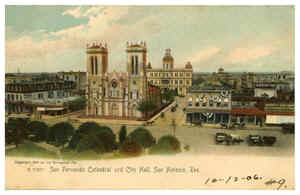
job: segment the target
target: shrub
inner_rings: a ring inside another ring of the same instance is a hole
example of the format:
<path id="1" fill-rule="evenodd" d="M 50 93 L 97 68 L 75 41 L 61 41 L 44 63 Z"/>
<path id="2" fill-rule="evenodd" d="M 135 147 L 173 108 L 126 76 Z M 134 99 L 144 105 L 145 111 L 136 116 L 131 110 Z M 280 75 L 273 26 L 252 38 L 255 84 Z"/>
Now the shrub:
<path id="1" fill-rule="evenodd" d="M 181 152 L 181 148 L 179 140 L 175 137 L 170 135 L 168 135 L 161 137 L 158 141 L 158 143 L 151 148 L 149 152 L 151 154 L 173 154 Z"/>
<path id="2" fill-rule="evenodd" d="M 119 142 L 122 144 L 125 140 L 127 136 L 127 129 L 125 125 L 122 125 L 120 130 L 119 133 Z"/>
<path id="3" fill-rule="evenodd" d="M 128 138 L 138 143 L 144 148 L 148 148 L 152 146 L 156 142 L 154 137 L 152 135 L 150 131 L 142 127 L 140 127 L 136 129 L 128 135 Z"/>
<path id="4" fill-rule="evenodd" d="M 70 123 L 66 122 L 61 122 L 56 124 L 51 127 L 49 133 L 47 142 L 52 143 L 57 146 L 64 146 L 68 142 L 70 137 L 72 136 L 74 132 L 74 128 L 73 127 Z"/>
<path id="5" fill-rule="evenodd" d="M 85 150 L 85 148 L 91 149 L 96 148 L 95 150 L 97 150 L 98 145 L 94 144 L 90 144 L 90 143 L 101 142 L 103 145 L 105 153 L 106 152 L 110 152 L 117 148 L 116 139 L 115 135 L 112 130 L 108 127 L 104 126 L 101 126 L 94 122 L 88 122 L 81 124 L 77 131 L 74 134 L 69 144 L 69 147 L 73 149 Z M 79 142 L 82 145 L 78 146 Z M 87 144 L 84 147 L 83 144 Z M 84 138 L 83 142 L 81 140 Z M 98 146 L 101 147 L 103 146 Z"/>
<path id="6" fill-rule="evenodd" d="M 96 152 L 97 153 L 103 153 L 105 152 L 105 148 L 104 145 L 101 140 L 99 140 L 97 136 L 91 134 L 87 134 L 89 135 L 83 136 L 83 137 L 79 142 L 77 145 L 76 151 L 77 150 L 79 152 L 90 150 L 92 150 Z"/>
<path id="7" fill-rule="evenodd" d="M 32 142 L 33 141 L 43 141 L 47 140 L 48 133 L 49 129 L 47 124 L 45 122 L 39 121 L 31 121 L 27 126 L 27 130 L 28 128 L 29 134 L 34 137 L 31 137 Z"/>
<path id="8" fill-rule="evenodd" d="M 143 149 L 141 144 L 137 143 L 137 142 L 130 139 L 126 139 L 123 143 L 120 148 L 120 153 L 123 154 L 130 156 L 138 156 L 142 153 Z"/>
<path id="9" fill-rule="evenodd" d="M 84 109 L 86 106 L 86 98 L 84 97 L 80 97 L 76 99 L 68 102 L 68 106 L 70 111 L 75 111 Z"/>
<path id="10" fill-rule="evenodd" d="M 186 151 L 190 151 L 190 145 L 185 145 L 184 148 Z"/>
<path id="11" fill-rule="evenodd" d="M 28 132 L 27 128 L 28 120 L 29 119 L 20 118 L 12 119 L 10 118 L 6 124 L 5 129 L 5 134 L 7 141 L 5 142 L 14 143 L 18 148 L 18 145 L 23 143 L 26 138 L 27 140 Z"/>

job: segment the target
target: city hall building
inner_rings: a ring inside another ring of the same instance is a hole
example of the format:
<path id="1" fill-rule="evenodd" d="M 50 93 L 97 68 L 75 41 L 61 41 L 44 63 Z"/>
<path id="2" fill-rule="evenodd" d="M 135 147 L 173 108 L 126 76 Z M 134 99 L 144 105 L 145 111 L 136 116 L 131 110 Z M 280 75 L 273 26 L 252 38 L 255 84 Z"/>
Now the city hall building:
<path id="1" fill-rule="evenodd" d="M 188 90 L 192 85 L 192 78 L 193 70 L 192 66 L 190 62 L 187 62 L 187 63 L 184 68 L 174 68 L 174 59 L 171 54 L 171 49 L 166 49 L 165 55 L 162 60 L 162 68 L 152 68 L 150 62 L 148 65 L 146 70 L 148 79 L 150 83 L 161 88 L 163 90 L 174 90 L 178 93 L 177 94 L 182 96 L 186 96 Z"/>

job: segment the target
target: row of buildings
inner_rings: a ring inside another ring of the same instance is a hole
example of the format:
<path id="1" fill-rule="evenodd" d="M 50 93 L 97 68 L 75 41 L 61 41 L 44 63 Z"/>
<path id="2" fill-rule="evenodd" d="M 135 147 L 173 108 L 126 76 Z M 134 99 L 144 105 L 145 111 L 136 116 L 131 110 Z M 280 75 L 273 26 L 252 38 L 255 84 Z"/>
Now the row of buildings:
<path id="1" fill-rule="evenodd" d="M 79 89 L 79 88 L 76 82 L 69 79 L 63 79 L 59 77 L 63 74 L 61 73 L 26 73 L 17 73 L 13 74 L 6 74 L 5 87 L 5 111 L 7 114 L 16 113 L 25 113 L 31 115 L 32 113 L 35 117 L 40 118 L 42 114 L 57 115 L 63 114 L 68 112 L 68 102 L 76 100 L 80 96 L 80 92 L 86 87 Z M 82 78 L 84 76 L 81 71 Z"/>
<path id="2" fill-rule="evenodd" d="M 186 100 L 185 118 L 187 123 L 199 121 L 210 123 L 219 123 L 244 122 L 256 124 L 262 124 L 270 119 L 269 115 L 280 114 L 286 116 L 294 116 L 294 72 L 283 71 L 275 73 L 227 72 L 221 67 L 216 73 L 193 73 L 193 68 L 190 62 L 180 66 L 180 68 L 175 66 L 175 60 L 171 53 L 171 49 L 166 49 L 162 59 L 161 68 L 154 68 L 148 60 L 148 50 L 145 42 L 138 43 L 127 43 L 125 50 L 127 56 L 124 63 L 126 67 L 126 72 L 109 72 L 109 50 L 106 43 L 96 43 L 88 44 L 86 48 L 86 72 L 78 71 L 51 73 L 36 73 L 28 74 L 22 73 L 6 74 L 5 99 L 5 108 L 7 113 L 27 113 L 62 114 L 67 112 L 68 102 L 80 97 L 86 97 L 86 108 L 85 113 L 86 117 L 94 117 L 126 119 L 142 119 L 143 115 L 138 108 L 139 101 L 148 100 L 153 100 L 158 107 L 152 114 L 158 111 L 164 106 L 161 100 L 161 94 L 171 90 L 180 96 L 185 96 Z"/>
<path id="3" fill-rule="evenodd" d="M 221 83 L 215 82 L 214 83 L 206 82 L 202 85 L 194 85 L 189 90 L 186 97 L 185 118 L 186 123 L 197 123 L 199 122 L 204 123 L 217 124 L 221 123 L 226 124 L 240 124 L 265 125 L 263 124 L 278 125 L 284 123 L 294 123 L 294 92 L 288 92 L 277 96 L 277 91 L 264 86 L 255 86 L 255 94 L 241 93 L 235 93 L 234 89 Z"/>

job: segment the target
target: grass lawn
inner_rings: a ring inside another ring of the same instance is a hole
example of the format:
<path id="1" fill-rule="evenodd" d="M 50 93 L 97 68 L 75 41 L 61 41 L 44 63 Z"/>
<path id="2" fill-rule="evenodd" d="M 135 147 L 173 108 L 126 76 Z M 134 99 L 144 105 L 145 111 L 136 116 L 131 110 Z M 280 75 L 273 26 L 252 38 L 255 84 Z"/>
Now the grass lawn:
<path id="1" fill-rule="evenodd" d="M 56 154 L 53 152 L 48 151 L 41 147 L 37 146 L 30 142 L 26 142 L 18 147 L 18 148 L 7 149 L 5 152 L 6 157 L 7 156 L 22 157 L 40 158 L 44 158 L 53 159 L 57 158 Z"/>
<path id="2" fill-rule="evenodd" d="M 131 156 L 121 154 L 118 152 L 109 153 L 99 154 L 91 150 L 82 152 L 78 152 L 73 150 L 65 149 L 61 152 L 61 155 L 64 160 L 88 160 L 113 159 L 127 158 L 131 158 Z"/>

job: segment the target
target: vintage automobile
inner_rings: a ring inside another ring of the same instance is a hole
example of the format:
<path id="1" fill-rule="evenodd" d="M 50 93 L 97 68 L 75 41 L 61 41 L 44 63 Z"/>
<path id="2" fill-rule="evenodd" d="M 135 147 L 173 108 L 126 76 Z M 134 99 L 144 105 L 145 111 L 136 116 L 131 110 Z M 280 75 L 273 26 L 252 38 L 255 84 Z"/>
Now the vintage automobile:
<path id="1" fill-rule="evenodd" d="M 295 126 L 295 124 L 293 123 L 284 123 L 286 124 L 282 124 L 282 132 L 285 134 L 294 134 Z"/>
<path id="2" fill-rule="evenodd" d="M 227 123 L 220 123 L 221 128 L 230 129 L 240 128 L 240 129 L 245 127 L 245 123 L 229 123 L 231 124 Z"/>
<path id="3" fill-rule="evenodd" d="M 272 136 L 267 136 L 253 135 L 249 135 L 247 141 L 248 141 L 248 145 L 251 146 L 272 146 L 276 141 L 276 137 Z"/>
<path id="4" fill-rule="evenodd" d="M 215 139 L 215 143 L 218 144 L 224 144 L 228 145 L 241 144 L 239 143 L 243 142 L 243 138 L 242 140 L 239 135 L 232 134 L 220 133 L 216 133 Z"/>

